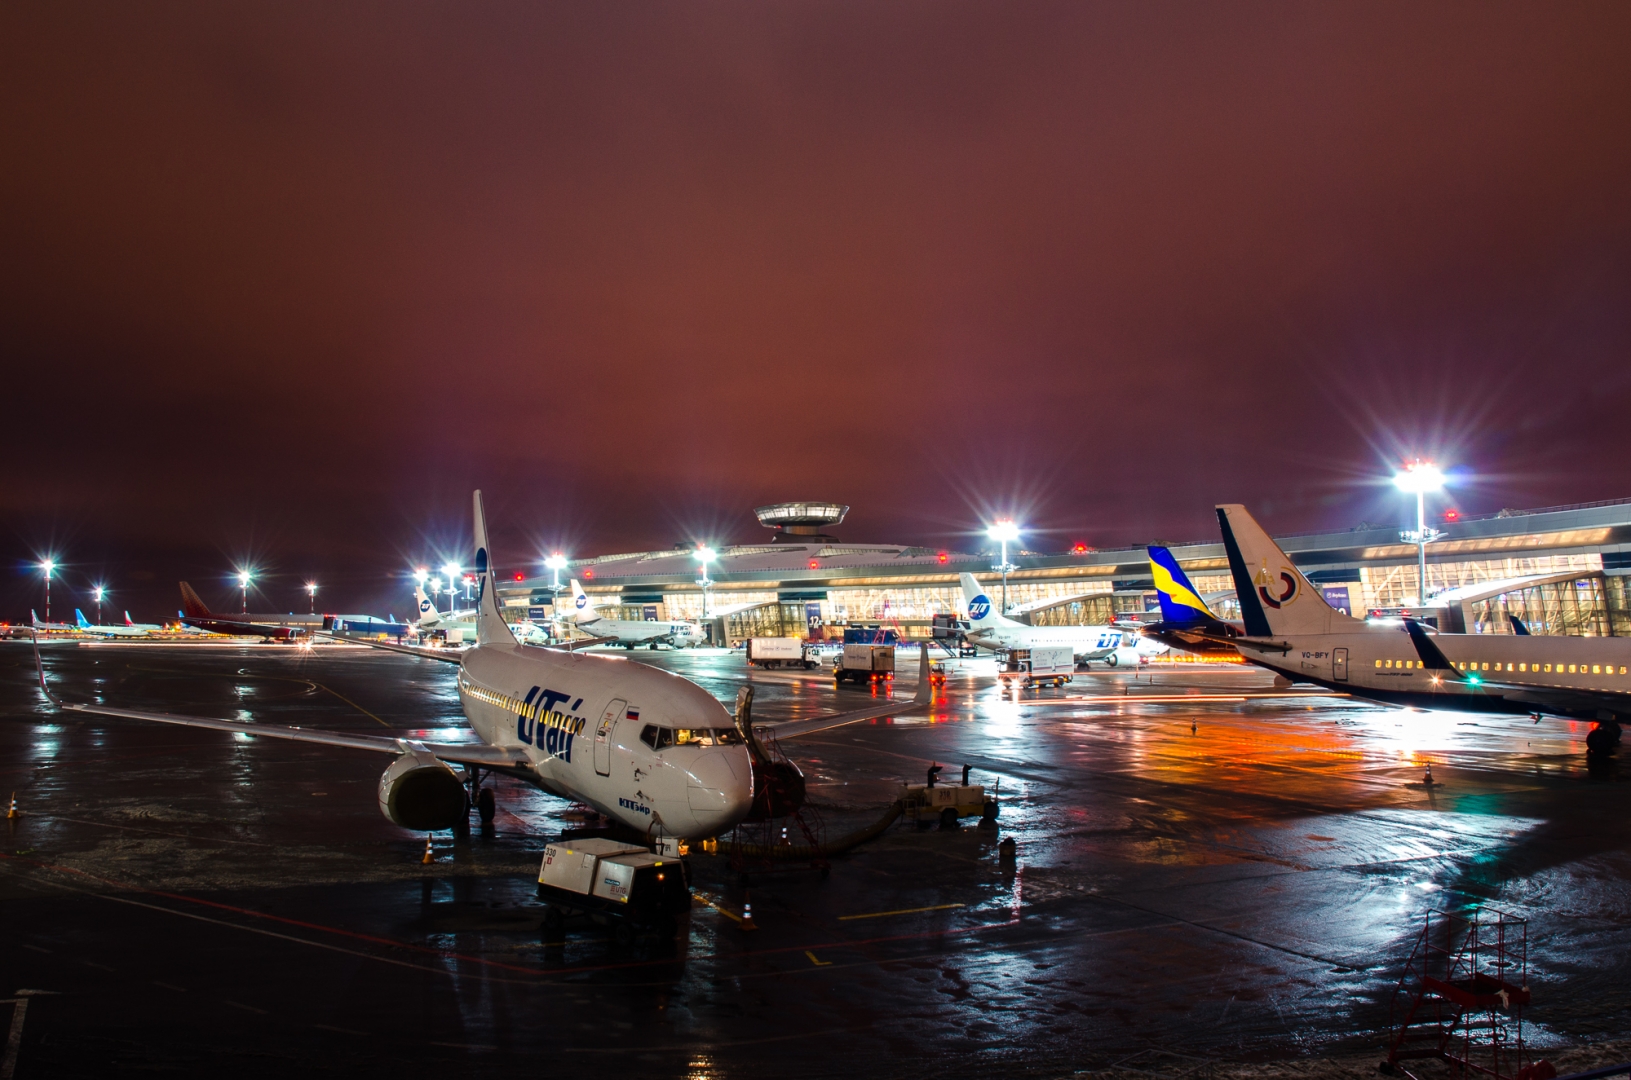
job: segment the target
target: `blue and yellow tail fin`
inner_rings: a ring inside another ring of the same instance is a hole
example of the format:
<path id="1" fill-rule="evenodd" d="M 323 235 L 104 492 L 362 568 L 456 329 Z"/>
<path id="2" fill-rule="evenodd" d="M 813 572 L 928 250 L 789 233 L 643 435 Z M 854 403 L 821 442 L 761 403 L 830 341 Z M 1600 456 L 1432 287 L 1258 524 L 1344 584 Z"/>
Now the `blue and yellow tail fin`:
<path id="1" fill-rule="evenodd" d="M 1215 622 L 1216 618 L 1199 595 L 1169 550 L 1159 546 L 1149 546 L 1147 551 L 1163 622 L 1182 624 Z"/>

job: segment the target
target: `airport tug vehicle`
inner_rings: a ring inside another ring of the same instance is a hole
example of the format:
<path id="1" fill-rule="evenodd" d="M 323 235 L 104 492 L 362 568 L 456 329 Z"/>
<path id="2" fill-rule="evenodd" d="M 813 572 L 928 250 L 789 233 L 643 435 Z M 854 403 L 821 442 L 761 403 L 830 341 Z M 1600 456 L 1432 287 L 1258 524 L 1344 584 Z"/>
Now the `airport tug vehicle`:
<path id="1" fill-rule="evenodd" d="M 928 770 L 926 784 L 907 784 L 902 797 L 903 815 L 924 829 L 937 820 L 943 829 L 955 829 L 963 817 L 978 817 L 983 822 L 995 822 L 999 811 L 999 803 L 995 793 L 987 795 L 984 785 L 969 783 L 970 766 L 963 766 L 961 784 L 942 784 L 937 781 L 943 766 L 932 764 Z"/>
<path id="2" fill-rule="evenodd" d="M 644 846 L 603 838 L 582 838 L 547 845 L 538 878 L 538 895 L 546 904 L 542 930 L 551 941 L 559 941 L 568 916 L 587 916 L 592 923 L 609 926 L 618 940 L 629 941 L 644 932 L 669 941 L 677 934 L 677 917 L 689 910 L 691 903 L 687 867 L 681 858 L 654 853 Z"/>
<path id="3" fill-rule="evenodd" d="M 1060 686 L 1072 681 L 1076 666 L 1073 650 L 1070 646 L 1039 646 L 1026 649 L 1012 649 L 1007 652 L 1005 661 L 998 671 L 998 677 L 1005 688 L 1017 684 L 1027 689 L 1039 686 Z"/>

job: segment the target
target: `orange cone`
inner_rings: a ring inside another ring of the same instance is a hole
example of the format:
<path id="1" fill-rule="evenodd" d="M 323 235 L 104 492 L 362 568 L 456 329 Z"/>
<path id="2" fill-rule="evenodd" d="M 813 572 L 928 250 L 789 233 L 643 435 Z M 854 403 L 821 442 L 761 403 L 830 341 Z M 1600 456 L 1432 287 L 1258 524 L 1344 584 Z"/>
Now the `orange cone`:
<path id="1" fill-rule="evenodd" d="M 17 807 L 16 795 L 14 791 L 11 796 L 10 805 L 6 816 L 8 820 L 20 817 Z"/>
<path id="2" fill-rule="evenodd" d="M 427 835 L 426 843 L 422 863 L 427 865 L 435 862 L 435 858 L 432 846 L 432 840 L 431 836 Z"/>
<path id="3" fill-rule="evenodd" d="M 742 931 L 754 931 L 759 929 L 754 921 L 752 916 L 751 899 L 751 894 L 745 891 L 743 914 L 740 924 Z"/>

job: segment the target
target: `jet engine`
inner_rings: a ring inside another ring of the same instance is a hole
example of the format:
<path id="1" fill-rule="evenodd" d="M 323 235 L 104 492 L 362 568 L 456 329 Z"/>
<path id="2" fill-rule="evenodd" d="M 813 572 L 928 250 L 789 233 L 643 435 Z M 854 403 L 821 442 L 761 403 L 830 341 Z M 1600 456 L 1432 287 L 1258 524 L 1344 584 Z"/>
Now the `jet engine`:
<path id="1" fill-rule="evenodd" d="M 468 818 L 468 801 L 463 783 L 451 767 L 424 749 L 401 754 L 383 774 L 378 785 L 378 802 L 383 815 L 394 824 L 415 831 L 433 831 L 452 828 Z"/>

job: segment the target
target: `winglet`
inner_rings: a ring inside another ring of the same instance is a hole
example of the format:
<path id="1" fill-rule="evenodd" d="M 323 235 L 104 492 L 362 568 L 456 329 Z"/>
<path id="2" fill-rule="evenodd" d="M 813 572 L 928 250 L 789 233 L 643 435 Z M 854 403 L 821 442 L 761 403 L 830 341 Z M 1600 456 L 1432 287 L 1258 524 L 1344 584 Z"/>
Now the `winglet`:
<path id="1" fill-rule="evenodd" d="M 31 640 L 36 664 L 38 680 L 43 694 L 54 705 L 62 708 L 62 702 L 49 690 L 43 666 L 43 662 L 39 647 L 39 633 L 31 631 Z"/>
<path id="2" fill-rule="evenodd" d="M 1448 660 L 1419 623 L 1415 619 L 1405 618 L 1404 624 L 1418 655 L 1423 662 L 1424 669 L 1440 673 L 1457 680 L 1465 680 L 1463 674 Z"/>
<path id="3" fill-rule="evenodd" d="M 933 693 L 929 655 L 929 645 L 923 642 L 920 646 L 919 678 L 913 700 L 914 705 L 926 705 L 932 703 Z"/>
<path id="4" fill-rule="evenodd" d="M 496 590 L 493 580 L 490 552 L 481 490 L 473 492 L 473 515 L 478 595 L 476 622 L 478 646 L 483 644 L 518 645 L 518 641 L 506 622 L 498 605 Z"/>

